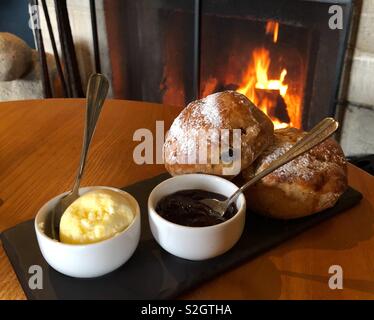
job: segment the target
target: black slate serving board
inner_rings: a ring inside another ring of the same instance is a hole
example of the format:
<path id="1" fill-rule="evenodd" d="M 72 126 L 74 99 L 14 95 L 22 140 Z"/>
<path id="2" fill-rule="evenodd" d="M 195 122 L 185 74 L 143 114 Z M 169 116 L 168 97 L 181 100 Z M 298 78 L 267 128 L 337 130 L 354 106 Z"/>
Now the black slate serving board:
<path id="1" fill-rule="evenodd" d="M 25 222 L 5 231 L 1 235 L 2 243 L 26 295 L 30 299 L 162 299 L 173 298 L 209 279 L 259 254 L 300 233 L 308 228 L 344 211 L 358 203 L 362 197 L 360 193 L 350 187 L 334 207 L 319 214 L 290 221 L 283 221 L 266 218 L 248 212 L 245 230 L 240 240 L 230 251 L 223 255 L 209 260 L 198 262 L 189 261 L 175 257 L 165 251 L 154 241 L 149 228 L 147 213 L 147 198 L 154 186 L 170 176 L 164 174 L 123 188 L 137 198 L 140 205 L 142 214 L 142 231 L 141 240 L 137 249 L 131 259 L 124 265 L 117 270 L 103 277 L 92 279 L 76 279 L 61 274 L 53 269 L 46 263 L 41 254 L 37 243 L 32 220 Z M 28 285 L 30 275 L 28 271 L 31 265 L 40 265 L 43 270 L 43 289 L 31 290 Z"/>

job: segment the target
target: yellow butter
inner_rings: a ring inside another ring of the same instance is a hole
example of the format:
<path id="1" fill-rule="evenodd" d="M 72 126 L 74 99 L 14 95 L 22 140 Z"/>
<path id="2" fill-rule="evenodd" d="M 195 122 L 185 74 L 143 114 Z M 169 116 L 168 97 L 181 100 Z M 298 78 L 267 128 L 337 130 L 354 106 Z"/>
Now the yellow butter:
<path id="1" fill-rule="evenodd" d="M 135 216 L 135 212 L 136 208 L 130 199 L 124 195 L 114 191 L 105 189 L 91 191 L 85 194 L 72 203 L 66 210 L 63 215 L 60 222 L 60 239 L 62 243 L 77 244 L 86 244 L 101 241 L 112 237 L 127 228 L 131 223 Z"/>

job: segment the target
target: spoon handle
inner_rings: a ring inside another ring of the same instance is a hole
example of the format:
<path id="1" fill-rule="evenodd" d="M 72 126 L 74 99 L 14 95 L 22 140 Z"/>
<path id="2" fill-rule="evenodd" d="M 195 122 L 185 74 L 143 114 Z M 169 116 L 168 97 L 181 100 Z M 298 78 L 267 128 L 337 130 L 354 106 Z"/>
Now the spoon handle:
<path id="1" fill-rule="evenodd" d="M 91 140 L 95 130 L 97 121 L 99 117 L 101 110 L 109 88 L 109 83 L 106 77 L 100 74 L 94 74 L 90 76 L 87 88 L 86 106 L 85 127 L 84 131 L 83 144 L 81 154 L 80 163 L 77 174 L 72 191 L 72 193 L 77 194 L 79 189 L 81 179 L 84 171 L 86 160 L 87 155 Z"/>
<path id="2" fill-rule="evenodd" d="M 285 153 L 277 159 L 271 163 L 271 165 L 256 175 L 235 192 L 227 201 L 227 205 L 230 205 L 232 201 L 236 199 L 238 195 L 248 188 L 250 186 L 280 167 L 306 152 L 325 140 L 330 136 L 337 130 L 338 126 L 338 122 L 331 118 L 325 118 L 319 123 L 308 133 L 291 148 Z"/>

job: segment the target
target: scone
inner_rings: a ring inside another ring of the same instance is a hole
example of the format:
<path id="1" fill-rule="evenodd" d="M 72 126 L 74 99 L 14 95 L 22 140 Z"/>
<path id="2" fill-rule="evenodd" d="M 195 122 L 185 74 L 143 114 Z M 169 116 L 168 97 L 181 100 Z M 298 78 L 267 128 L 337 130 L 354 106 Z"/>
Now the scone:
<path id="1" fill-rule="evenodd" d="M 165 167 L 170 174 L 175 175 L 190 173 L 203 173 L 230 177 L 234 177 L 243 169 L 248 167 L 259 155 L 264 149 L 272 143 L 274 128 L 270 119 L 245 96 L 234 91 L 225 91 L 209 95 L 203 99 L 191 102 L 179 115 L 174 121 L 166 136 L 163 150 Z"/>
<path id="2" fill-rule="evenodd" d="M 279 168 L 245 191 L 247 202 L 247 207 L 254 212 L 280 219 L 289 219 L 307 216 L 334 206 L 337 201 L 347 187 L 347 175 L 346 160 L 342 150 L 338 143 L 329 138 L 306 153 Z M 267 148 L 252 166 L 242 172 L 243 179 L 247 181 L 255 174 L 263 170 L 293 146 L 306 133 L 294 128 L 275 130 L 274 144 Z"/>

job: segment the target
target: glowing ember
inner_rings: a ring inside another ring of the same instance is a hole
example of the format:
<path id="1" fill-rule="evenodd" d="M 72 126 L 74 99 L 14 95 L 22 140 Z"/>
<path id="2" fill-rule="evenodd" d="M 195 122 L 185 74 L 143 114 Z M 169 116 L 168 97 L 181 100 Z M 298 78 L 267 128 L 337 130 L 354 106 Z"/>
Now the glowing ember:
<path id="1" fill-rule="evenodd" d="M 266 30 L 266 34 L 272 34 L 273 36 L 273 42 L 276 43 L 278 39 L 279 29 L 279 23 L 271 20 L 267 22 L 265 30 Z"/>

